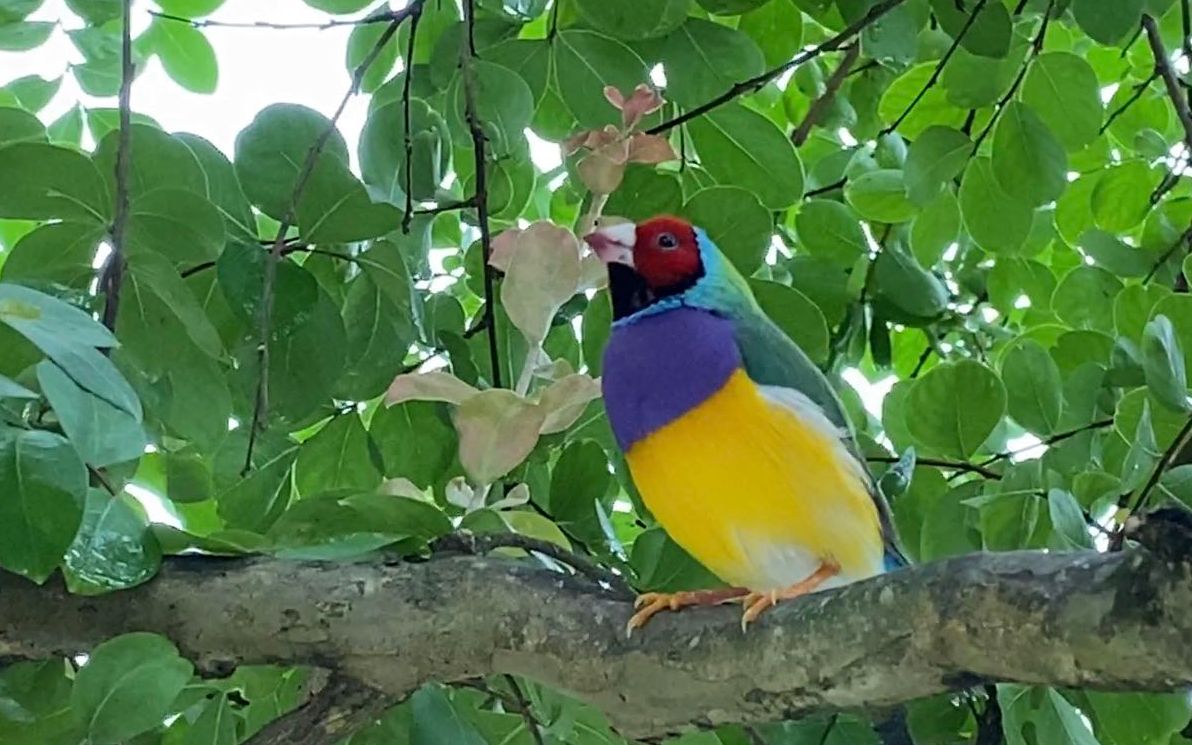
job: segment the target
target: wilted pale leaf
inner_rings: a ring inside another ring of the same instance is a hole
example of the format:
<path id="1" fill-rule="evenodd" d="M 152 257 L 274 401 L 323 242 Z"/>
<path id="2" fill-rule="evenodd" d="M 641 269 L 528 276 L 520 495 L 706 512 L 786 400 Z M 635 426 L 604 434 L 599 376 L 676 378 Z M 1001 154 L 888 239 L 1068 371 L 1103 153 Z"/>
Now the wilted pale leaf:
<path id="1" fill-rule="evenodd" d="M 578 283 L 577 290 L 582 292 L 591 289 L 599 290 L 607 285 L 608 276 L 605 264 L 594 253 L 588 252 L 581 259 L 580 279 Z"/>
<path id="2" fill-rule="evenodd" d="M 585 186 L 591 191 L 598 194 L 610 194 L 619 187 L 623 178 L 628 151 L 627 142 L 596 150 L 585 156 L 578 166 L 578 173 Z"/>
<path id="3" fill-rule="evenodd" d="M 473 489 L 464 476 L 458 476 L 451 479 L 445 486 L 444 493 L 447 502 L 462 509 L 468 514 L 483 506 L 486 489 Z"/>
<path id="4" fill-rule="evenodd" d="M 631 162 L 655 164 L 679 159 L 668 140 L 660 136 L 641 133 L 635 133 L 629 141 L 628 160 Z"/>
<path id="5" fill-rule="evenodd" d="M 489 265 L 503 272 L 507 272 L 514 253 L 516 249 L 517 242 L 523 231 L 518 228 L 511 228 L 501 232 L 491 240 L 491 251 L 489 261 Z"/>
<path id="6" fill-rule="evenodd" d="M 427 501 L 428 497 L 426 492 L 420 489 L 411 481 L 403 477 L 384 480 L 377 491 L 383 494 L 423 500 Z"/>
<path id="7" fill-rule="evenodd" d="M 578 241 L 570 231 L 545 222 L 538 222 L 526 229 L 520 236 L 501 291 L 502 302 L 512 322 L 532 344 L 538 345 L 545 339 L 552 319 L 560 307 L 575 294 L 580 278 L 580 262 Z"/>
<path id="8" fill-rule="evenodd" d="M 391 406 L 411 400 L 440 401 L 458 405 L 476 394 L 478 390 L 447 372 L 436 371 L 427 373 L 413 373 L 399 375 L 390 385 L 385 397 L 386 406 Z"/>
<path id="9" fill-rule="evenodd" d="M 549 386 L 543 393 L 539 404 L 546 414 L 540 430 L 540 434 L 550 434 L 564 431 L 575 422 L 589 403 L 599 397 L 601 393 L 599 381 L 581 373 L 576 373 L 558 380 Z"/>
<path id="10" fill-rule="evenodd" d="M 489 484 L 507 473 L 523 461 L 534 448 L 546 414 L 542 408 L 510 391 L 502 389 L 490 389 L 479 393 L 466 400 L 455 412 L 454 423 L 459 435 L 459 459 L 464 469 L 475 484 Z"/>
<path id="11" fill-rule="evenodd" d="M 505 496 L 489 505 L 489 509 L 495 510 L 506 509 L 523 505 L 529 502 L 530 497 L 530 493 L 528 485 L 524 483 L 519 483 L 507 491 Z"/>

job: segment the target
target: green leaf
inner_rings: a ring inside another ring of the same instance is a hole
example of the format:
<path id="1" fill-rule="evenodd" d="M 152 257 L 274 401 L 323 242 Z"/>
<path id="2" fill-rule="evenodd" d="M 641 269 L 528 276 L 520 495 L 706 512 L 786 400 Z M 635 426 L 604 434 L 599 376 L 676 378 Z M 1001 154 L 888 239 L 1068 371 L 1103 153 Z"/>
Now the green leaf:
<path id="1" fill-rule="evenodd" d="M 1175 411 L 1186 413 L 1192 409 L 1188 396 L 1186 372 L 1183 353 L 1170 319 L 1163 315 L 1158 315 L 1146 324 L 1143 337 L 1143 364 L 1148 388 L 1156 400 Z"/>
<path id="2" fill-rule="evenodd" d="M 188 191 L 205 196 L 207 192 L 207 182 L 202 168 L 196 156 L 184 142 L 153 124 L 139 123 L 134 120 L 130 136 L 130 156 L 129 192 L 133 199 L 147 198 L 148 193 L 165 188 Z M 102 137 L 92 158 L 107 180 L 109 193 L 115 194 L 115 167 L 120 133 L 114 128 Z"/>
<path id="3" fill-rule="evenodd" d="M 997 58 L 1006 56 L 1009 50 L 1012 34 L 1012 20 L 1006 7 L 1001 2 L 992 2 L 979 5 L 971 4 L 958 4 L 951 0 L 931 0 L 931 6 L 936 18 L 945 32 L 954 38 L 958 37 L 968 23 L 968 28 L 960 42 L 963 47 L 974 54 Z M 970 12 L 977 12 L 976 19 L 969 23 Z"/>
<path id="4" fill-rule="evenodd" d="M 17 431 L 0 429 L 0 566 L 40 583 L 47 579 L 62 559 L 80 524 L 87 487 L 86 471 L 83 463 L 68 441 L 53 433 L 42 431 Z"/>
<path id="5" fill-rule="evenodd" d="M 0 283 L 0 323 L 6 324 L 44 350 L 59 349 L 66 345 L 79 345 L 97 347 L 111 347 L 116 345 L 116 340 L 109 331 L 91 317 L 75 307 L 53 297 L 19 285 Z"/>
<path id="6" fill-rule="evenodd" d="M 7 23 L 23 19 L 41 6 L 44 0 L 0 0 L 0 23 Z"/>
<path id="7" fill-rule="evenodd" d="M 55 23 L 40 21 L 16 21 L 7 23 L 0 23 L 0 51 L 17 52 L 27 51 L 39 47 L 48 39 L 54 28 Z"/>
<path id="8" fill-rule="evenodd" d="M 434 402 L 411 401 L 380 409 L 372 420 L 370 433 L 384 459 L 386 478 L 407 478 L 420 489 L 428 488 L 443 478 L 451 464 L 456 451 L 456 435 L 447 415 L 445 405 Z"/>
<path id="9" fill-rule="evenodd" d="M 223 249 L 226 240 L 225 221 L 219 210 L 200 194 L 176 189 L 158 189 L 135 197 L 131 202 L 126 237 L 126 250 L 131 260 L 151 260 L 181 270 L 215 259 Z"/>
<path id="10" fill-rule="evenodd" d="M 1151 473 L 1160 455 L 1155 430 L 1152 424 L 1150 399 L 1143 397 L 1140 415 L 1127 453 L 1122 465 L 1121 488 L 1123 493 L 1129 492 L 1141 486 Z M 1120 426 L 1119 422 L 1115 419 L 1115 426 Z"/>
<path id="11" fill-rule="evenodd" d="M 1005 413 L 1007 393 L 1000 379 L 987 367 L 973 360 L 942 363 L 916 379 L 908 395 L 908 410 L 916 412 L 908 421 L 911 436 L 932 450 L 953 457 L 968 458 L 985 442 Z"/>
<path id="12" fill-rule="evenodd" d="M 1106 45 L 1114 45 L 1121 41 L 1138 26 L 1145 4 L 1145 0 L 1073 0 L 1072 11 L 1077 23 L 1093 40 Z"/>
<path id="13" fill-rule="evenodd" d="M 336 387 L 336 395 L 354 400 L 369 400 L 382 393 L 395 376 L 401 371 L 409 346 L 417 339 L 417 330 L 411 314 L 397 305 L 380 290 L 370 275 L 366 274 L 355 279 L 349 284 L 343 310 L 344 325 L 347 332 L 347 357 L 345 374 Z"/>
<path id="14" fill-rule="evenodd" d="M 17 383 L 7 376 L 0 375 L 0 398 L 21 399 L 34 399 L 38 398 L 38 394 Z"/>
<path id="15" fill-rule="evenodd" d="M 660 37 L 670 32 L 686 21 L 691 0 L 661 0 L 657 2 L 643 3 L 636 0 L 579 0 L 576 5 L 580 15 L 591 24 L 594 29 L 618 39 L 629 41 Z"/>
<path id="16" fill-rule="evenodd" d="M 399 101 L 383 106 L 372 112 L 364 126 L 359 145 L 359 156 L 363 180 L 370 187 L 373 197 L 404 206 L 405 182 L 405 109 Z M 412 182 L 413 196 L 417 199 L 433 198 L 440 183 L 446 175 L 451 155 L 451 135 L 443 118 L 420 99 L 412 98 L 410 102 L 410 114 L 413 163 Z"/>
<path id="17" fill-rule="evenodd" d="M 41 143 L 16 143 L 0 148 L 0 171 L 8 175 L 0 184 L 0 217 L 28 219 L 48 219 L 55 218 L 107 224 L 111 217 L 109 192 L 102 176 L 86 156 L 73 149 Z"/>
<path id="18" fill-rule="evenodd" d="M 641 533 L 633 542 L 630 561 L 638 576 L 637 586 L 644 591 L 671 592 L 675 591 L 713 588 L 724 584 L 675 543 L 661 528 L 653 527 Z"/>
<path id="19" fill-rule="evenodd" d="M 968 136 L 958 130 L 947 127 L 933 126 L 923 131 L 909 148 L 904 168 L 906 191 L 908 196 L 918 204 L 927 205 L 939 194 L 941 187 L 959 175 L 964 169 L 971 154 L 972 144 Z"/>
<path id="20" fill-rule="evenodd" d="M 223 5 L 226 0 L 154 0 L 165 12 L 190 18 L 194 18 L 208 15 Z"/>
<path id="21" fill-rule="evenodd" d="M 1111 330 L 1113 326 L 1112 310 L 1114 297 L 1122 288 L 1122 283 L 1113 275 L 1101 268 L 1085 265 L 1076 267 L 1066 274 L 1058 285 L 1052 298 L 1052 307 L 1059 318 L 1074 328 L 1089 328 Z"/>
<path id="22" fill-rule="evenodd" d="M 380 485 L 381 475 L 373 459 L 370 438 L 358 415 L 353 412 L 334 417 L 300 448 L 295 467 L 295 486 L 300 496 L 308 496 L 336 489 L 372 489 Z"/>
<path id="23" fill-rule="evenodd" d="M 878 298 L 902 313 L 909 314 L 910 318 L 899 319 L 911 322 L 934 318 L 944 311 L 948 302 L 947 289 L 940 280 L 920 266 L 915 259 L 904 250 L 900 243 L 890 239 L 878 255 L 873 267 L 872 281 Z"/>
<path id="24" fill-rule="evenodd" d="M 266 214 L 277 220 L 282 220 L 290 209 L 296 182 L 311 149 L 330 127 L 330 121 L 314 110 L 294 104 L 273 104 L 260 111 L 251 124 L 237 136 L 235 152 L 235 169 L 247 197 Z M 345 142 L 337 130 L 332 132 L 321 151 L 319 160 L 337 160 L 347 167 L 348 154 Z"/>
<path id="25" fill-rule="evenodd" d="M 187 732 L 183 745 L 236 745 L 241 740 L 238 736 L 238 725 L 240 720 L 227 695 L 219 694 L 209 701 Z"/>
<path id="26" fill-rule="evenodd" d="M 302 0 L 309 6 L 329 13 L 338 14 L 344 14 L 353 13 L 363 9 L 370 4 L 371 0 Z"/>
<path id="27" fill-rule="evenodd" d="M 133 587 L 147 581 L 155 575 L 161 563 L 161 551 L 156 539 L 149 529 L 149 522 L 138 504 L 128 495 L 113 496 L 100 489 L 92 488 L 88 491 L 81 527 L 65 556 L 63 571 L 69 591 L 76 594 L 97 595 Z"/>
<path id="28" fill-rule="evenodd" d="M 402 216 L 401 212 L 390 204 L 372 202 L 364 187 L 344 165 L 334 160 L 320 159 L 309 179 L 297 207 L 297 220 L 300 233 L 307 242 L 319 244 L 342 243 L 380 237 L 400 227 Z"/>
<path id="29" fill-rule="evenodd" d="M 775 282 L 758 279 L 749 279 L 749 286 L 763 310 L 816 364 L 823 364 L 828 358 L 829 334 L 827 324 L 819 307 L 798 290 Z"/>
<path id="30" fill-rule="evenodd" d="M 1112 693 L 1087 690 L 1084 694 L 1090 706 L 1086 710 L 1093 720 L 1098 738 L 1103 745 L 1126 745 L 1133 742 L 1142 745 L 1161 745 L 1165 743 L 1179 741 L 1170 739 L 1187 724 L 1191 712 L 1187 697 L 1179 693 Z"/>
<path id="31" fill-rule="evenodd" d="M 1097 181 L 1092 193 L 1092 214 L 1097 226 L 1111 232 L 1120 232 L 1130 229 L 1142 222 L 1151 206 L 1149 196 L 1155 184 L 1154 174 L 1149 166 L 1143 160 L 1130 160 L 1108 168 Z"/>
<path id="32" fill-rule="evenodd" d="M 1050 518 L 1061 547 L 1065 549 L 1093 549 L 1094 545 L 1085 522 L 1083 513 L 1079 504 L 1070 492 L 1060 489 L 1050 489 L 1048 493 L 1048 505 Z"/>
<path id="33" fill-rule="evenodd" d="M 356 26 L 352 31 L 348 39 L 345 64 L 349 75 L 354 74 L 357 69 L 373 51 L 385 33 L 387 23 L 370 23 Z M 398 49 L 395 38 L 391 36 L 384 45 L 361 77 L 360 91 L 364 93 L 373 93 L 385 80 L 395 65 L 398 55 Z"/>
<path id="34" fill-rule="evenodd" d="M 938 196 L 924 207 L 911 223 L 910 246 L 915 257 L 923 267 L 930 269 L 940 261 L 948 248 L 958 237 L 961 227 L 961 215 L 958 201 L 952 189 L 947 187 Z"/>
<path id="35" fill-rule="evenodd" d="M 704 167 L 718 182 L 738 186 L 753 192 L 765 207 L 776 210 L 790 206 L 803 195 L 803 167 L 798 154 L 788 138 L 767 117 L 737 104 L 727 104 L 691 122 L 688 126 L 688 131 Z"/>
<path id="36" fill-rule="evenodd" d="M 1048 52 L 1038 56 L 1032 63 L 1022 85 L 1022 101 L 1033 110 L 1069 152 L 1078 151 L 1097 138 L 1103 117 L 1103 106 L 1100 96 L 1100 86 L 1095 72 L 1087 62 L 1077 55 L 1065 52 Z"/>
<path id="37" fill-rule="evenodd" d="M 72 694 L 72 707 L 91 741 L 97 745 L 115 745 L 161 724 L 174 700 L 191 678 L 193 671 L 192 665 L 180 657 L 175 647 L 165 638 L 154 634 L 138 632 L 127 634 L 108 640 L 92 650 L 88 663 L 78 672 Z"/>
<path id="38" fill-rule="evenodd" d="M 1056 200 L 1066 185 L 1067 159 L 1063 147 L 1035 112 L 1024 104 L 1011 101 L 1002 111 L 994 134 L 992 156 L 992 170 L 1003 190 L 1014 194 L 1033 207 Z"/>
<path id="39" fill-rule="evenodd" d="M 898 131 L 905 137 L 912 140 L 918 138 L 927 127 L 935 125 L 957 128 L 961 127 L 966 117 L 966 111 L 948 102 L 946 93 L 941 86 L 927 86 L 938 63 L 933 61 L 920 63 L 907 70 L 883 90 L 878 106 L 878 114 L 883 123 L 890 124 L 898 118 L 925 88 L 926 92 L 899 126 Z"/>
<path id="40" fill-rule="evenodd" d="M 748 35 L 718 23 L 692 18 L 659 42 L 658 54 L 667 71 L 667 97 L 681 106 L 695 107 L 719 95 L 740 81 L 749 79 L 761 73 L 765 64 L 762 52 Z"/>
<path id="41" fill-rule="evenodd" d="M 1063 382 L 1059 368 L 1051 356 L 1041 344 L 1031 339 L 1022 339 L 1013 346 L 1002 361 L 1001 374 L 1007 393 L 1008 414 L 1027 430 L 1042 437 L 1055 433 L 1059 424 L 1063 406 Z"/>
<path id="42" fill-rule="evenodd" d="M 82 108 L 76 105 L 63 114 L 47 127 L 47 133 L 52 143 L 57 144 L 66 144 L 75 147 L 80 146 L 83 124 Z"/>
<path id="43" fill-rule="evenodd" d="M 608 457 L 602 448 L 593 440 L 580 440 L 570 444 L 564 449 L 555 465 L 551 477 L 549 496 L 549 509 L 560 528 L 586 542 L 601 540 L 602 533 L 597 516 L 597 504 L 606 494 L 611 476 L 608 469 Z"/>
<path id="44" fill-rule="evenodd" d="M 105 227 L 94 223 L 58 222 L 43 224 L 21 238 L 8 254 L 0 270 L 0 278 L 10 282 L 50 282 L 80 290 L 87 289 L 95 273 L 91 265 L 98 245 L 106 233 Z"/>
<path id="45" fill-rule="evenodd" d="M 673 174 L 660 171 L 651 166 L 640 164 L 628 164 L 620 186 L 611 194 L 604 213 L 625 217 L 632 220 L 644 220 L 659 214 L 674 214 L 683 210 L 683 191 L 680 179 Z M 718 193 L 731 197 L 736 193 L 725 190 Z M 753 204 L 758 204 L 755 196 L 746 192 Z M 745 255 L 751 255 L 753 251 L 747 251 Z M 753 236 L 745 235 L 746 241 Z"/>
<path id="46" fill-rule="evenodd" d="M 632 49 L 613 39 L 595 32 L 568 28 L 557 33 L 552 44 L 552 59 L 560 95 L 582 128 L 598 128 L 608 124 L 620 124 L 620 113 L 604 99 L 603 89 L 610 84 L 627 96 L 639 84 L 649 81 L 647 66 Z"/>
<path id="47" fill-rule="evenodd" d="M 411 712 L 409 735 L 411 745 L 485 745 L 486 741 L 476 728 L 461 716 L 446 695 L 441 687 L 435 684 L 430 684 L 422 687 L 411 696 L 410 704 Z"/>
<path id="48" fill-rule="evenodd" d="M 748 276 L 761 266 L 769 249 L 773 226 L 771 213 L 748 190 L 732 186 L 713 186 L 696 192 L 682 207 L 681 214 L 706 231 L 708 236 L 742 274 Z"/>
<path id="49" fill-rule="evenodd" d="M 46 131 L 37 117 L 30 113 L 21 109 L 5 107 L 0 107 L 0 146 L 20 142 L 46 142 Z"/>
<path id="50" fill-rule="evenodd" d="M 166 73 L 176 82 L 188 90 L 198 93 L 213 93 L 218 85 L 218 65 L 214 49 L 203 33 L 189 24 L 162 19 L 155 19 L 148 33 L 149 49 L 158 56 Z"/>
<path id="51" fill-rule="evenodd" d="M 214 359 L 221 359 L 225 356 L 222 340 L 198 301 L 179 274 L 161 256 L 143 255 L 130 259 L 126 279 L 136 296 L 135 302 L 130 304 L 127 311 L 131 323 L 135 323 L 141 332 L 141 337 L 135 340 L 126 336 L 126 345 L 135 354 L 139 354 L 147 370 L 156 367 L 150 361 L 154 351 L 153 343 L 159 353 L 164 339 L 168 339 L 171 334 L 182 333 L 203 353 Z M 122 325 L 122 334 L 130 327 Z"/>
<path id="52" fill-rule="evenodd" d="M 67 6 L 93 26 L 99 26 L 120 17 L 121 7 L 121 0 L 66 0 Z"/>
<path id="53" fill-rule="evenodd" d="M 1059 745 L 1099 745 L 1077 710 L 1055 690 L 1050 688 L 1029 688 L 1016 685 L 998 684 L 997 696 L 1003 715 L 1003 728 L 1007 745 L 1028 745 L 1035 742 Z"/>
<path id="54" fill-rule="evenodd" d="M 1085 232 L 1080 239 L 1080 247 L 1086 255 L 1094 259 L 1097 265 L 1121 277 L 1143 277 L 1150 271 L 1157 259 L 1140 249 L 1129 245 L 1118 239 L 1112 234 L 1094 229 Z"/>
<path id="55" fill-rule="evenodd" d="M 1015 253 L 1021 248 L 1031 230 L 1033 212 L 1030 206 L 1002 189 L 996 178 L 989 157 L 976 157 L 971 160 L 964 174 L 959 193 L 959 201 L 964 224 L 970 236 L 981 248 L 994 253 Z"/>
<path id="56" fill-rule="evenodd" d="M 1 90 L 6 91 L 15 97 L 20 106 L 31 112 L 40 112 L 58 92 L 62 81 L 61 77 L 49 80 L 36 75 L 29 75 L 10 81 Z"/>
<path id="57" fill-rule="evenodd" d="M 536 102 L 529 87 L 521 76 L 507 68 L 492 63 L 478 61 L 473 64 L 473 86 L 477 119 L 481 122 L 494 157 L 506 156 L 517 151 L 525 140 L 524 131 L 532 122 Z M 456 78 L 451 90 L 453 125 L 456 132 L 467 133 L 467 128 L 465 87 L 462 78 Z M 468 137 L 460 137 L 461 141 L 471 142 Z"/>
<path id="58" fill-rule="evenodd" d="M 801 245 L 809 251 L 844 267 L 852 267 L 857 259 L 869 253 L 868 242 L 857 216 L 847 205 L 832 200 L 814 199 L 803 204 L 796 217 L 796 227 Z"/>
<path id="59" fill-rule="evenodd" d="M 738 22 L 738 29 L 750 36 L 762 51 L 766 67 L 770 68 L 784 63 L 792 58 L 800 49 L 803 35 L 803 14 L 792 0 L 770 0 L 761 6 L 742 15 Z"/>
<path id="60" fill-rule="evenodd" d="M 917 207 L 908 199 L 906 183 L 902 170 L 892 169 L 880 169 L 867 172 L 849 180 L 845 187 L 845 198 L 863 218 L 879 222 L 892 223 L 904 222 L 911 219 L 917 213 Z"/>
<path id="61" fill-rule="evenodd" d="M 99 467 L 136 459 L 143 453 L 148 439 L 139 419 L 84 389 L 54 363 L 47 360 L 37 366 L 38 381 L 64 431 L 83 459 L 93 466 Z"/>

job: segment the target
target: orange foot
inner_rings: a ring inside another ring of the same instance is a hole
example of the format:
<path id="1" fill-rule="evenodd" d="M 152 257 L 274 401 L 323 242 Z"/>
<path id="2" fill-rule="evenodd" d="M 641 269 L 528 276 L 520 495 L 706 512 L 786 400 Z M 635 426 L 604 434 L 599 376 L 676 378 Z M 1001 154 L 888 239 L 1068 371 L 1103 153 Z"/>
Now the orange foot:
<path id="1" fill-rule="evenodd" d="M 634 629 L 642 628 L 654 615 L 665 610 L 676 611 L 684 607 L 699 605 L 715 605 L 735 600 L 749 594 L 748 589 L 733 587 L 713 590 L 687 591 L 672 593 L 645 593 L 637 597 L 635 604 L 636 613 L 632 616 L 627 625 L 627 635 L 631 635 Z"/>
<path id="2" fill-rule="evenodd" d="M 743 599 L 745 609 L 741 622 L 742 631 L 747 630 L 748 625 L 759 617 L 762 612 L 776 605 L 783 600 L 790 600 L 809 593 L 840 572 L 840 566 L 834 562 L 824 561 L 817 570 L 805 579 L 784 589 L 765 592 L 751 592 Z"/>

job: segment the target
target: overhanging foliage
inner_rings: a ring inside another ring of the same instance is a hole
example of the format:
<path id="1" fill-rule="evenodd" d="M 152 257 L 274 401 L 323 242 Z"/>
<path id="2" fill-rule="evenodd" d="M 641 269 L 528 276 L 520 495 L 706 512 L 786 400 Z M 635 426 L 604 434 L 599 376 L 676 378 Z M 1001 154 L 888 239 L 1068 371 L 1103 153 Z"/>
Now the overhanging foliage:
<path id="1" fill-rule="evenodd" d="M 1127 519 L 1161 505 L 1192 505 L 1192 415 L 1187 378 L 1192 318 L 1185 267 L 1192 230 L 1190 195 L 1192 16 L 1186 0 L 418 0 L 401 7 L 365 0 L 305 0 L 323 14 L 314 27 L 351 29 L 343 56 L 353 79 L 334 116 L 267 99 L 226 154 L 196 133 L 163 132 L 135 83 L 151 58 L 189 92 L 210 94 L 227 75 L 206 37 L 222 29 L 221 0 L 157 0 L 150 10 L 123 0 L 0 0 L 0 54 L 35 55 L 51 34 L 66 33 L 80 57 L 61 78 L 23 77 L 0 86 L 0 571 L 0 656 L 35 657 L 0 668 L 0 743 L 321 743 L 594 744 L 703 724 L 683 745 L 873 742 L 872 707 L 910 701 L 902 726 L 916 743 L 1185 744 L 1189 713 L 1187 556 L 1175 554 L 1094 556 L 1124 547 Z M 928 566 L 800 604 L 743 640 L 717 610 L 658 620 L 632 643 L 617 638 L 627 591 L 706 587 L 716 581 L 666 536 L 638 499 L 604 418 L 597 381 L 610 315 L 601 269 L 575 239 L 602 214 L 636 219 L 673 211 L 701 224 L 746 276 L 763 307 L 837 383 L 913 558 Z M 431 556 L 465 534 L 506 551 L 533 546 L 540 562 Z M 338 124 L 355 95 L 369 99 L 354 158 Z M 811 654 L 796 641 L 802 627 L 832 655 L 805 667 L 763 653 Z M 607 599 L 561 580 L 560 563 L 610 581 Z M 534 167 L 527 130 L 559 149 L 560 165 L 545 173 Z M 437 639 L 445 656 L 405 670 L 391 657 Z M 285 34 L 297 24 L 283 16 L 248 22 L 261 33 Z M 151 524 L 139 498 L 158 500 L 178 525 Z M 1085 553 L 997 555 L 934 563 L 960 554 L 1021 549 Z M 565 644 L 572 668 L 526 650 Z M 376 605 L 364 616 L 334 598 L 356 592 Z M 334 643 L 348 626 L 369 637 L 369 645 Z M 874 386 L 886 394 L 873 412 L 857 390 Z M 426 563 L 375 564 L 377 550 Z M 1094 693 L 1084 686 L 1176 693 Z M 73 86 L 107 105 L 70 101 Z M 407 676 L 399 686 L 361 669 Z M 603 711 L 557 693 L 567 687 Z"/>

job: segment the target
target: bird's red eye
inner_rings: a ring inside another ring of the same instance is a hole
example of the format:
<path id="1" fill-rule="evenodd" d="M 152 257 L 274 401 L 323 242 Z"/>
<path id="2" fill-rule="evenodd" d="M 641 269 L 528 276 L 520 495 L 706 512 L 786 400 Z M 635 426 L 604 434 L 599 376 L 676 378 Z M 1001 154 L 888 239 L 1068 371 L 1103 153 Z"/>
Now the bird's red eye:
<path id="1" fill-rule="evenodd" d="M 668 250 L 676 248 L 678 245 L 678 239 L 671 233 L 663 233 L 657 238 L 657 243 L 660 248 Z"/>

